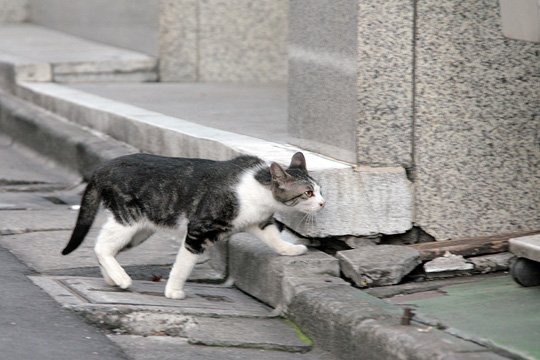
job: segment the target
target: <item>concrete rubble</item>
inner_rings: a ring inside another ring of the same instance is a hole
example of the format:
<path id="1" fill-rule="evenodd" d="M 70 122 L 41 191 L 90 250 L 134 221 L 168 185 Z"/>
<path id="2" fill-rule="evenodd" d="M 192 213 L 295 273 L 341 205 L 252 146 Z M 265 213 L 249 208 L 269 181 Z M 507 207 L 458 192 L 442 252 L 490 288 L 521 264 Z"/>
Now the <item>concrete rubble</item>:
<path id="1" fill-rule="evenodd" d="M 434 259 L 425 263 L 424 265 L 424 269 L 428 276 L 429 277 L 449 277 L 468 273 L 474 269 L 474 265 L 467 261 L 462 255 L 457 255 L 447 252 L 442 256 Z"/>
<path id="2" fill-rule="evenodd" d="M 367 246 L 351 250 L 339 251 L 336 256 L 340 263 L 341 269 L 345 276 L 351 279 L 357 286 L 361 287 L 391 285 L 399 283 L 403 277 L 412 271 L 415 267 L 421 263 L 419 251 L 402 246 L 392 245 L 378 245 L 376 246 Z"/>

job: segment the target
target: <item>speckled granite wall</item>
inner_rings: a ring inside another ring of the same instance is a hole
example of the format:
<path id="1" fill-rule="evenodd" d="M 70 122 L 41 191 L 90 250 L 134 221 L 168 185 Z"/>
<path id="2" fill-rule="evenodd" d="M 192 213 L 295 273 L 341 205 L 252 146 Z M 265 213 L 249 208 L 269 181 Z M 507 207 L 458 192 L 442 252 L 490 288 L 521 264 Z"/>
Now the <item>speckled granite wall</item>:
<path id="1" fill-rule="evenodd" d="M 193 81 L 248 82 L 264 83 L 273 82 L 285 82 L 287 78 L 287 28 L 288 0 L 165 0 L 162 2 L 160 55 L 162 60 L 161 77 L 163 81 Z"/>
<path id="2" fill-rule="evenodd" d="M 344 161 L 375 166 L 409 166 L 411 162 L 412 92 L 412 59 L 413 1 L 391 0 L 382 1 L 368 0 L 291 0 L 289 13 L 289 132 L 292 143 Z"/>
<path id="3" fill-rule="evenodd" d="M 27 19 L 27 14 L 28 0 L 0 0 L 0 23 L 6 23 L 21 22 Z"/>
<path id="4" fill-rule="evenodd" d="M 375 166 L 400 165 L 408 168 L 412 162 L 412 115 L 413 23 L 413 1 L 393 0 L 376 1 L 370 0 L 358 1 L 358 105 L 357 146 L 358 162 Z"/>
<path id="5" fill-rule="evenodd" d="M 438 239 L 455 238 L 525 230 L 540 229 L 540 44 L 506 39 L 502 35 L 498 2 L 489 0 L 451 0 L 447 1 L 423 0 L 417 4 L 416 125 L 415 129 L 416 193 L 416 223 Z"/>
<path id="6" fill-rule="evenodd" d="M 328 156 L 356 164 L 356 125 L 358 113 L 358 105 L 356 88 L 358 67 L 357 62 L 357 2 L 346 0 L 291 0 L 289 7 L 289 35 L 288 130 L 291 143 Z"/>

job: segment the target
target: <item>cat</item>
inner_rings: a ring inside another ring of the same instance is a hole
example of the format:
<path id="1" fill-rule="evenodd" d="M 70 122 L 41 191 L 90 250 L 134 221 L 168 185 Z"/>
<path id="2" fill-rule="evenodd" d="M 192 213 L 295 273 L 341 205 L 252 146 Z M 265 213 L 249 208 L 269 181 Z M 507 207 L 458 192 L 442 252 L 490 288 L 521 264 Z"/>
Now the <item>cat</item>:
<path id="1" fill-rule="evenodd" d="M 67 255 L 76 249 L 84 240 L 102 203 L 110 214 L 100 231 L 94 248 L 105 283 L 125 289 L 131 286 L 132 280 L 114 257 L 120 252 L 139 245 L 160 229 L 173 229 L 181 240 L 180 248 L 166 284 L 165 297 L 173 299 L 185 299 L 184 285 L 200 254 L 213 243 L 238 232 L 247 232 L 257 237 L 279 254 L 291 256 L 301 255 L 307 252 L 306 246 L 292 244 L 281 239 L 279 230 L 273 218 L 274 212 L 294 210 L 310 214 L 317 212 L 326 205 L 320 187 L 307 171 L 305 157 L 300 151 L 293 155 L 287 170 L 274 162 L 269 165 L 259 158 L 252 156 L 240 156 L 228 161 L 167 157 L 140 153 L 120 157 L 109 161 L 98 167 L 92 176 L 84 192 L 76 224 L 70 239 L 61 254 Z"/>

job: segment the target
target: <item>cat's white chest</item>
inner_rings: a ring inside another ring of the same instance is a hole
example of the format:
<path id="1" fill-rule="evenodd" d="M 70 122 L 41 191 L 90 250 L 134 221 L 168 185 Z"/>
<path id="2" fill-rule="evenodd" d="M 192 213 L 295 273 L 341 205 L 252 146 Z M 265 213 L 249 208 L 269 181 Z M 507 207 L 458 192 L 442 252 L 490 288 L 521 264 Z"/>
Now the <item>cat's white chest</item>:
<path id="1" fill-rule="evenodd" d="M 272 216 L 277 209 L 277 201 L 274 199 L 270 190 L 261 184 L 254 178 L 252 173 L 245 173 L 242 177 L 236 189 L 237 196 L 239 201 L 239 211 L 237 216 L 232 223 L 234 227 L 238 232 L 247 227 L 262 223 Z"/>

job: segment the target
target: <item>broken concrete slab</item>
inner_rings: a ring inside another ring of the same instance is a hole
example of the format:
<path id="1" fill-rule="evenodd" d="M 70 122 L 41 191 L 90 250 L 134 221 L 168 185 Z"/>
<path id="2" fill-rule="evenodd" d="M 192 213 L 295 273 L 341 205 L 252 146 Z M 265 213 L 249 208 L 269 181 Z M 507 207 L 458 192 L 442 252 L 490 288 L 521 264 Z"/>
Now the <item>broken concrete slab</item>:
<path id="1" fill-rule="evenodd" d="M 336 286 L 337 285 L 349 285 L 346 281 L 338 277 L 330 275 L 297 275 L 299 276 L 291 275 L 285 275 L 282 280 L 283 298 L 282 306 L 281 310 L 286 313 L 288 306 L 294 298 L 296 296 L 302 292 L 313 289 L 318 289 Z"/>
<path id="2" fill-rule="evenodd" d="M 212 359 L 229 360 L 335 360 L 332 355 L 317 350 L 313 350 L 305 354 L 266 350 L 230 347 L 221 347 L 194 345 L 188 343 L 187 339 L 183 338 L 163 336 L 149 336 L 145 337 L 132 335 L 109 335 L 109 338 L 115 343 L 133 360 L 177 360 L 180 353 L 182 358 L 193 360 L 207 360 Z"/>
<path id="3" fill-rule="evenodd" d="M 152 312 L 199 316 L 230 316 L 262 318 L 271 316 L 271 309 L 234 288 L 224 286 L 188 283 L 185 287 L 187 298 L 182 300 L 167 299 L 164 295 L 165 282 L 135 281 L 129 290 L 124 290 L 106 285 L 101 278 L 82 278 L 59 276 L 30 276 L 31 280 L 57 300 L 61 305 L 82 313 L 96 323 L 110 321 L 113 325 L 118 323 L 118 316 L 135 312 Z M 151 321 L 152 317 L 140 317 Z"/>
<path id="4" fill-rule="evenodd" d="M 511 261 L 516 257 L 513 254 L 508 252 L 487 255 L 474 257 L 467 258 L 474 266 L 475 271 L 483 274 L 492 272 L 501 271 L 505 271 L 509 269 Z"/>
<path id="5" fill-rule="evenodd" d="M 296 329 L 292 323 L 288 323 L 282 319 L 260 319 L 222 318 L 218 319 L 212 318 L 197 318 L 194 326 L 189 329 L 187 336 L 190 344 L 214 346 L 228 346 L 246 348 L 255 348 L 269 350 L 279 350 L 291 352 L 306 352 L 311 349 L 312 343 L 305 335 L 300 338 L 298 333 L 299 329 Z"/>
<path id="6" fill-rule="evenodd" d="M 421 263 L 420 259 L 420 255 L 417 250 L 402 246 L 390 245 L 379 245 L 375 246 L 367 246 L 356 249 L 339 251 L 336 256 L 339 260 L 342 272 L 358 286 L 361 287 L 391 285 L 399 283 L 403 277 L 412 271 L 415 267 Z"/>
<path id="7" fill-rule="evenodd" d="M 456 255 L 449 252 L 446 252 L 444 256 L 439 257 L 427 262 L 423 266 L 427 276 L 431 278 L 438 277 L 436 278 L 454 276 L 466 274 L 474 269 L 474 265 L 467 261 L 464 257 L 460 255 Z"/>
<path id="8" fill-rule="evenodd" d="M 229 272 L 237 287 L 262 301 L 275 307 L 282 305 L 284 297 L 283 282 L 284 277 L 289 275 L 299 277 L 317 275 L 325 275 L 339 276 L 339 267 L 337 259 L 322 252 L 313 250 L 301 256 L 280 256 L 260 241 L 247 234 L 238 234 L 229 239 Z"/>

